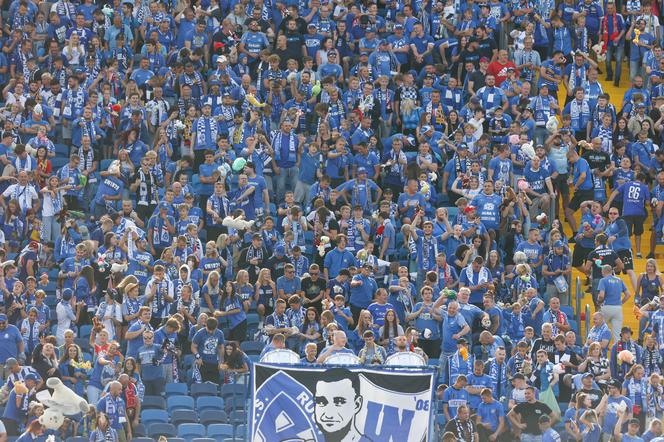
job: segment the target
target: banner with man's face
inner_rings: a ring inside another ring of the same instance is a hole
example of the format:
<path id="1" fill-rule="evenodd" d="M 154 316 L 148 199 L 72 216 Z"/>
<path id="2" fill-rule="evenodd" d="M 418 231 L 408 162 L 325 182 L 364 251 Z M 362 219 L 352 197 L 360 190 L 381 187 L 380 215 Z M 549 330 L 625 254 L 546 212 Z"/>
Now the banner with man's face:
<path id="1" fill-rule="evenodd" d="M 255 364 L 252 388 L 251 440 L 257 442 L 329 442 L 347 440 L 367 442 L 418 442 L 428 440 L 431 419 L 434 372 L 426 368 L 413 370 L 378 370 L 367 367 L 330 368 L 290 367 L 262 364 Z"/>

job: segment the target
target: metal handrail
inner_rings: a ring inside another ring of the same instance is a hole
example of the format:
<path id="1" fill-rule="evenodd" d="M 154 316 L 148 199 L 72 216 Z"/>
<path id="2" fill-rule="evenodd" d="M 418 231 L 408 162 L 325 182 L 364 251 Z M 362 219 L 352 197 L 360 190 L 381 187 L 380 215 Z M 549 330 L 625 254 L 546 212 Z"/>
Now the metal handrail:
<path id="1" fill-rule="evenodd" d="M 575 314 L 580 322 L 581 310 L 581 303 L 582 299 L 581 292 L 580 286 L 581 288 L 581 280 L 579 276 L 576 277 L 575 298 Z"/>
<path id="2" fill-rule="evenodd" d="M 589 304 L 586 304 L 585 307 L 585 333 L 587 336 L 590 326 L 590 308 Z"/>

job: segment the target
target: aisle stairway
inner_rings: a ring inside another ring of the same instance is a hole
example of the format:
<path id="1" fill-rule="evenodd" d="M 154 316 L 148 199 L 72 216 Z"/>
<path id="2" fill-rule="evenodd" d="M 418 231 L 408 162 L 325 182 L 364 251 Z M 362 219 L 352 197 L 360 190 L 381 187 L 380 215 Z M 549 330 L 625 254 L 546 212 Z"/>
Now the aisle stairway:
<path id="1" fill-rule="evenodd" d="M 619 112 L 621 110 L 623 97 L 630 85 L 629 78 L 629 73 L 624 60 L 623 62 L 622 79 L 622 83 L 620 87 L 615 87 L 611 81 L 604 81 L 604 75 L 600 75 L 600 79 L 604 91 L 610 95 L 611 101 Z M 642 240 L 642 259 L 637 259 L 635 250 L 633 250 L 634 254 L 634 266 L 637 276 L 641 273 L 645 271 L 646 256 L 649 251 L 649 243 L 652 232 L 650 230 L 652 223 L 652 215 L 649 211 L 649 215 L 645 225 L 645 231 Z M 632 328 L 635 338 L 638 331 L 638 321 L 633 313 L 634 301 L 633 295 L 623 308 L 624 320 L 624 325 Z M 591 296 L 588 292 L 583 298 L 581 304 L 583 312 L 586 305 L 590 306 L 590 310 L 592 315 L 593 309 Z M 657 257 L 660 271 L 664 270 L 663 246 L 659 246 Z M 576 288 L 575 283 L 577 275 L 581 278 L 582 284 L 586 276 L 574 269 L 573 274 L 573 282 L 572 293 L 575 293 Z M 586 329 L 585 328 L 585 321 L 580 320 L 581 332 L 585 342 Z M 620 275 L 627 287 L 631 290 L 631 286 L 627 275 Z M 568 238 L 573 234 L 570 229 L 568 224 L 564 223 L 565 229 L 565 233 Z M 564 103 L 564 97 L 565 89 L 563 88 L 559 97 L 561 103 Z M 587 286 L 580 292 L 589 291 L 589 287 Z M 578 211 L 576 217 L 578 223 L 580 216 Z M 574 300 L 570 301 L 574 307 Z M 577 313 L 577 319 L 581 316 Z M 589 326 L 592 327 L 592 321 Z"/>

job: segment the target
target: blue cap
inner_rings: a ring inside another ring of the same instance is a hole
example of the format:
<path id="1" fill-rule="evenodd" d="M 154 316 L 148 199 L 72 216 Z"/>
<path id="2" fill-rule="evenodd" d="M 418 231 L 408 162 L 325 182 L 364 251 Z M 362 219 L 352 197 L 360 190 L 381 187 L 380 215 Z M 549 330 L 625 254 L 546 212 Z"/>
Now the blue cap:
<path id="1" fill-rule="evenodd" d="M 73 294 L 73 291 L 70 289 L 64 289 L 61 294 L 61 296 L 64 301 L 68 301 L 72 298 Z"/>
<path id="2" fill-rule="evenodd" d="M 394 29 L 396 30 L 398 29 L 403 30 L 404 28 L 403 24 L 398 23 L 394 25 Z"/>
<path id="3" fill-rule="evenodd" d="M 565 246 L 561 240 L 557 240 L 553 245 L 554 248 L 561 248 Z"/>
<path id="4" fill-rule="evenodd" d="M 467 148 L 468 148 L 466 143 L 460 143 L 457 147 L 457 151 L 460 150 L 467 150 Z"/>
<path id="5" fill-rule="evenodd" d="M 278 244 L 275 248 L 274 250 L 274 254 L 278 256 L 282 256 L 285 255 L 285 248 L 283 244 Z"/>
<path id="6" fill-rule="evenodd" d="M 2 321 L 6 322 L 8 319 L 6 314 L 2 313 L 0 313 L 0 321 Z"/>
<path id="7" fill-rule="evenodd" d="M 306 26 L 309 28 L 313 27 L 314 28 L 318 27 L 317 26 L 315 23 L 311 22 Z"/>
<path id="8" fill-rule="evenodd" d="M 367 26 L 366 32 L 376 32 L 376 31 L 375 27 L 371 26 L 369 26 L 368 28 Z"/>
<path id="9" fill-rule="evenodd" d="M 163 201 L 159 203 L 159 209 L 168 209 L 168 203 L 164 201 Z"/>
<path id="10" fill-rule="evenodd" d="M 380 40 L 379 44 L 382 45 L 389 45 L 389 41 L 387 39 L 383 39 L 381 40 Z"/>
<path id="11" fill-rule="evenodd" d="M 25 381 L 29 381 L 30 380 L 36 382 L 38 381 L 38 379 L 37 375 L 33 373 L 28 373 L 24 378 Z"/>
<path id="12" fill-rule="evenodd" d="M 422 127 L 421 130 L 422 133 L 425 133 L 432 129 L 432 127 L 428 125 L 426 125 Z"/>
<path id="13" fill-rule="evenodd" d="M 367 173 L 367 169 L 364 167 L 358 167 L 357 172 L 359 174 L 363 173 Z"/>

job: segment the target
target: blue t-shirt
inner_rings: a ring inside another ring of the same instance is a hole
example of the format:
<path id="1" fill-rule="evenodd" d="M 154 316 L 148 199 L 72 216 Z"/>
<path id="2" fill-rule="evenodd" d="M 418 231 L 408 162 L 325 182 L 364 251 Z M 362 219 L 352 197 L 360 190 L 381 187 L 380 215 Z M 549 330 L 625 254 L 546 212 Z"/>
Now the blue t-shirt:
<path id="1" fill-rule="evenodd" d="M 577 162 L 574 164 L 573 175 L 573 181 L 575 185 L 578 185 L 579 190 L 591 190 L 593 187 L 592 177 L 592 173 L 589 165 L 587 161 L 583 158 L 579 158 Z M 585 177 L 583 182 L 579 185 L 579 179 L 582 173 L 585 173 Z"/>
<path id="2" fill-rule="evenodd" d="M 457 347 L 456 341 L 452 336 L 458 333 L 467 325 L 466 321 L 462 315 L 458 313 L 451 317 L 444 311 L 442 314 L 443 320 L 441 324 L 441 333 L 443 337 L 441 347 L 443 352 L 452 353 L 456 351 Z"/>
<path id="3" fill-rule="evenodd" d="M 456 417 L 458 408 L 464 405 L 468 405 L 469 395 L 467 391 L 463 388 L 459 390 L 451 386 L 445 390 L 443 397 L 443 402 L 447 404 L 450 417 L 453 419 Z"/>
<path id="4" fill-rule="evenodd" d="M 650 200 L 650 193 L 648 187 L 644 184 L 637 181 L 632 181 L 621 184 L 616 190 L 622 196 L 623 206 L 623 216 L 646 216 L 645 202 Z"/>
<path id="5" fill-rule="evenodd" d="M 394 306 L 388 302 L 384 304 L 379 303 L 375 302 L 368 306 L 368 311 L 372 314 L 373 322 L 379 326 L 383 326 L 385 322 L 385 316 L 388 310 L 395 310 Z"/>
<path id="6" fill-rule="evenodd" d="M 8 358 L 18 358 L 18 346 L 22 341 L 22 337 L 20 332 L 16 326 L 7 323 L 5 330 L 0 330 L 0 363 L 4 364 Z"/>
<path id="7" fill-rule="evenodd" d="M 215 364 L 219 362 L 218 355 L 218 345 L 224 345 L 225 341 L 223 332 L 217 328 L 213 333 L 209 333 L 206 328 L 202 328 L 193 337 L 192 342 L 198 346 L 198 352 L 200 355 L 203 362 Z"/>
<path id="8" fill-rule="evenodd" d="M 499 424 L 499 418 L 506 416 L 502 405 L 498 402 L 494 400 L 490 403 L 481 402 L 477 408 L 477 413 L 483 423 L 489 423 L 491 426 L 491 431 L 495 432 Z"/>
<path id="9" fill-rule="evenodd" d="M 611 275 L 601 279 L 598 287 L 598 291 L 603 291 L 605 295 L 604 300 L 604 305 L 611 306 L 618 306 L 622 305 L 622 293 L 628 291 L 623 281 L 619 278 L 613 275 Z"/>
<path id="10" fill-rule="evenodd" d="M 149 346 L 143 346 L 138 349 L 138 361 L 141 366 L 141 378 L 146 381 L 150 381 L 164 378 L 165 374 L 162 366 L 154 363 L 159 357 L 160 346 L 153 344 Z"/>

